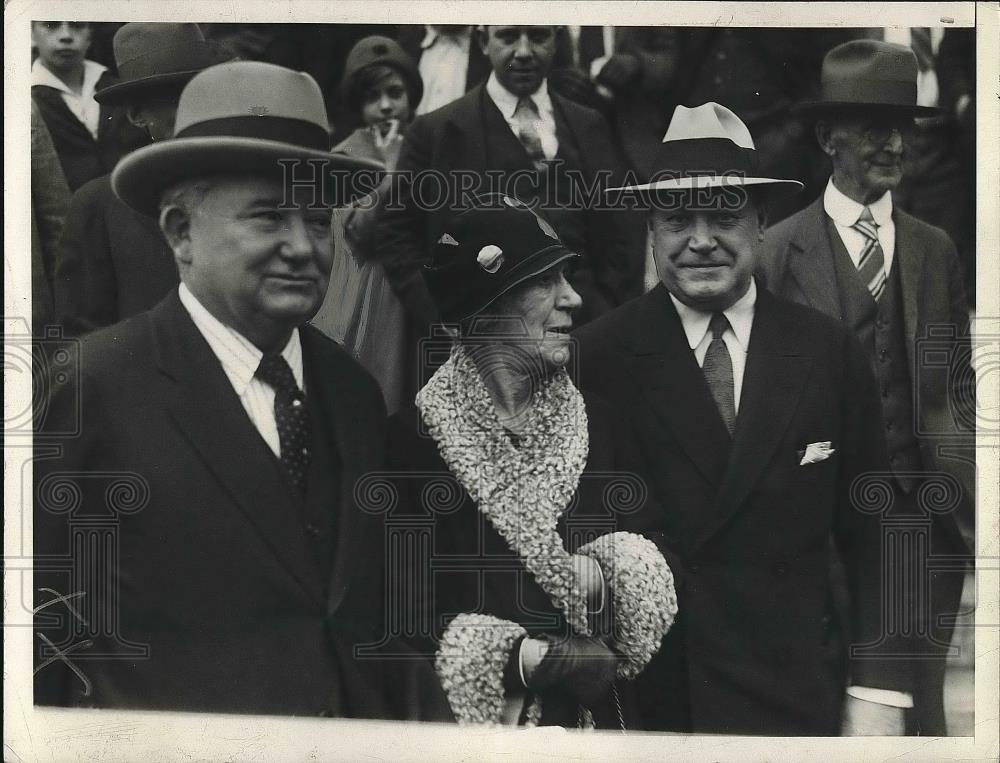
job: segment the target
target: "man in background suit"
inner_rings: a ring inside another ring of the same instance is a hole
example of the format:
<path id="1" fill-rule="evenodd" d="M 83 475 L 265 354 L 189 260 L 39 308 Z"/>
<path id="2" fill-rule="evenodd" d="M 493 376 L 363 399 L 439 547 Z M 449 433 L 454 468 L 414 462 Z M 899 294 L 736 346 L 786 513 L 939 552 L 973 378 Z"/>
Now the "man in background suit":
<path id="1" fill-rule="evenodd" d="M 321 172 L 290 188 L 279 160 L 323 162 L 329 172 L 376 168 L 372 163 L 329 155 L 326 111 L 318 85 L 309 75 L 258 62 L 235 62 L 205 69 L 187 85 L 176 117 L 176 136 L 126 156 L 111 179 L 116 194 L 138 213 L 156 215 L 179 265 L 181 285 L 151 310 L 83 338 L 74 363 L 52 377 L 53 390 L 38 427 L 35 528 L 38 656 L 35 700 L 41 704 L 384 718 L 448 718 L 448 711 L 429 666 L 419 662 L 385 663 L 354 658 L 354 646 L 381 639 L 382 538 L 378 521 L 357 508 L 353 488 L 359 476 L 382 467 L 384 408 L 376 383 L 336 344 L 304 324 L 323 302 L 333 256 L 330 212 Z M 101 533 L 114 542 L 84 542 Z"/>
<path id="2" fill-rule="evenodd" d="M 874 379 L 855 337 L 824 315 L 773 296 L 751 278 L 764 224 L 764 196 L 798 182 L 759 176 L 751 133 L 733 112 L 713 102 L 691 109 L 678 106 L 654 165 L 654 171 L 672 170 L 672 177 L 633 188 L 650 203 L 649 223 L 660 286 L 577 331 L 581 385 L 618 405 L 632 421 L 652 491 L 663 508 L 663 530 L 678 563 L 678 620 L 641 682 L 648 727 L 683 731 L 780 735 L 902 732 L 902 714 L 898 708 L 857 699 L 858 690 L 893 693 L 908 690 L 907 664 L 871 653 L 850 663 L 850 689 L 845 683 L 829 578 L 831 534 L 847 568 L 854 603 L 847 626 L 852 644 L 877 643 L 883 634 L 879 519 L 856 508 L 850 494 L 853 480 L 886 465 Z M 880 647 L 894 652 L 891 639 Z"/>
<path id="3" fill-rule="evenodd" d="M 592 205 L 601 202 L 600 188 L 621 180 L 625 171 L 605 120 L 598 113 L 551 92 L 546 81 L 556 53 L 556 28 L 548 26 L 489 26 L 481 32 L 480 45 L 494 68 L 487 82 L 446 107 L 417 118 L 407 131 L 377 245 L 389 279 L 412 320 L 413 348 L 438 317 L 421 275 L 421 266 L 446 221 L 467 197 L 490 190 L 507 193 L 529 203 L 539 202 L 537 210 L 550 221 L 563 241 L 582 256 L 582 263 L 570 279 L 584 300 L 583 319 L 602 313 L 640 291 L 643 250 L 642 234 L 626 224 L 627 215 L 587 208 L 586 196 L 592 196 Z"/>
<path id="4" fill-rule="evenodd" d="M 414 110 L 417 115 L 428 113 L 456 100 L 486 79 L 491 71 L 491 64 L 477 42 L 474 25 L 408 25 L 400 28 L 397 41 L 417 64 L 424 87 L 423 97 Z"/>
<path id="5" fill-rule="evenodd" d="M 767 231 L 760 268 L 769 289 L 790 300 L 813 307 L 842 322 L 859 338 L 878 380 L 881 399 L 881 421 L 889 450 L 896 502 L 918 508 L 931 519 L 930 554 L 968 560 L 974 551 L 974 376 L 970 366 L 969 323 L 962 273 L 954 245 L 943 231 L 911 217 L 895 206 L 893 192 L 903 176 L 903 160 L 914 117 L 936 113 L 932 108 L 917 105 L 917 60 L 908 47 L 863 39 L 836 47 L 824 61 L 821 99 L 801 105 L 802 113 L 813 118 L 819 146 L 832 159 L 833 173 L 822 196 L 804 210 Z M 913 604 L 925 614 L 913 624 L 922 641 L 922 658 L 915 661 L 914 709 L 907 719 L 911 733 L 942 735 L 946 733 L 943 697 L 945 658 L 954 628 L 945 620 L 958 611 L 964 571 L 919 571 L 928 575 L 930 600 Z M 919 505 L 920 472 L 950 474 L 955 488 L 951 510 L 943 513 Z M 944 368 L 933 368 L 923 355 L 922 345 L 947 358 Z"/>
<path id="6" fill-rule="evenodd" d="M 74 193 L 60 244 L 54 279 L 55 314 L 66 335 L 74 336 L 112 324 L 155 306 L 179 281 L 173 255 L 154 218 L 132 210 L 113 194 L 109 174 L 89 181 Z M 196 24 L 133 22 L 118 28 L 113 43 L 120 80 L 98 90 L 93 97 L 103 106 L 124 111 L 132 123 L 146 132 L 154 142 L 172 138 L 177 106 L 182 88 L 199 71 L 224 60 L 203 36 Z"/>

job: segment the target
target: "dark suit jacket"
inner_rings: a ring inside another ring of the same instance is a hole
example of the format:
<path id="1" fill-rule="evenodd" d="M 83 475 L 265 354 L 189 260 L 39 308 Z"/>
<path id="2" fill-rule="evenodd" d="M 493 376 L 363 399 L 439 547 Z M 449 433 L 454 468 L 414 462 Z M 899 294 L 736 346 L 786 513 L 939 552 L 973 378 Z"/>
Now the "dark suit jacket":
<path id="1" fill-rule="evenodd" d="M 75 336 L 97 328 L 112 324 L 154 307 L 178 283 L 179 277 L 173 253 L 162 234 L 155 219 L 134 211 L 118 199 L 111 188 L 109 174 L 88 182 L 73 195 L 62 236 L 54 281 L 55 315 L 67 334 Z"/>
<path id="2" fill-rule="evenodd" d="M 880 524 L 874 516 L 852 509 L 849 487 L 856 476 L 887 464 L 874 379 L 860 346 L 842 327 L 816 312 L 776 298 L 759 288 L 734 438 L 729 437 L 665 288 L 661 286 L 577 331 L 582 386 L 598 392 L 630 415 L 656 498 L 664 508 L 663 527 L 685 569 L 678 595 L 679 617 L 656 664 L 650 666 L 643 680 L 653 727 L 709 732 L 836 735 L 844 689 L 829 582 L 829 537 L 834 534 L 847 565 L 855 606 L 850 631 L 855 644 L 878 641 L 883 629 L 880 616 Z M 897 689 L 909 687 L 905 666 L 890 659 L 854 660 L 851 680 L 864 685 Z M 806 445 L 830 440 L 836 453 L 820 463 L 799 466 Z"/>
<path id="3" fill-rule="evenodd" d="M 915 424 L 925 468 L 952 473 L 965 490 L 964 499 L 957 510 L 935 518 L 967 553 L 973 553 L 975 474 L 974 428 L 975 414 L 975 381 L 970 362 L 969 317 L 961 269 L 954 246 L 944 232 L 894 208 L 893 213 L 896 232 L 893 268 L 899 268 L 907 359 L 914 388 Z M 840 321 L 864 339 L 872 338 L 862 309 L 839 294 L 835 272 L 832 230 L 820 196 L 812 205 L 767 231 L 761 255 L 761 275 L 771 290 L 788 299 L 812 307 Z"/>
<path id="4" fill-rule="evenodd" d="M 439 691 L 422 663 L 397 663 L 399 671 L 374 661 L 355 661 L 351 647 L 380 636 L 381 540 L 379 520 L 359 510 L 352 495 L 355 482 L 366 471 L 381 468 L 384 440 L 384 406 L 375 382 L 338 347 L 311 327 L 301 329 L 306 384 L 315 409 L 332 431 L 338 500 L 325 509 L 332 513 L 332 569 L 324 569 L 273 457 L 243 408 L 220 364 L 174 292 L 152 310 L 83 338 L 76 362 L 63 364 L 39 426 L 35 521 L 36 588 L 87 593 L 76 608 L 92 614 L 86 626 L 72 617 L 63 633 L 48 619 L 68 612 L 57 606 L 40 612 L 35 629 L 57 643 L 60 635 L 80 649 L 73 656 L 94 688 L 85 697 L 82 682 L 59 663 L 41 669 L 36 680 L 36 703 L 112 707 L 371 717 L 420 717 L 429 706 L 400 706 L 414 697 L 432 698 Z M 116 537 L 108 546 L 82 547 L 69 539 L 103 531 Z M 58 503 L 75 490 L 76 501 Z M 46 453 L 49 441 L 62 452 Z"/>
<path id="5" fill-rule="evenodd" d="M 111 172 L 119 159 L 128 152 L 150 141 L 146 133 L 130 124 L 122 107 L 100 107 L 100 121 L 96 141 L 87 129 L 68 108 L 59 91 L 45 85 L 34 85 L 32 89 L 32 98 L 40 111 L 50 132 L 65 175 L 72 192 L 91 179 Z M 108 71 L 98 81 L 98 89 L 114 84 L 117 78 Z"/>
<path id="6" fill-rule="evenodd" d="M 478 182 L 478 194 L 496 190 L 497 181 L 486 176 L 487 171 L 501 172 L 506 178 L 517 172 L 532 172 L 530 159 L 519 145 L 511 155 L 491 156 L 488 149 L 487 119 L 507 125 L 483 86 L 478 86 L 459 100 L 413 121 L 406 134 L 390 199 L 376 243 L 391 283 L 415 322 L 423 328 L 437 317 L 419 269 L 453 209 L 445 195 L 444 202 L 427 213 L 414 203 L 414 189 L 407 179 L 427 170 L 443 173 L 450 183 L 457 185 L 456 173 L 472 173 Z M 629 226 L 624 213 L 590 211 L 587 215 L 589 255 L 579 269 L 578 279 L 592 285 L 595 297 L 613 305 L 625 300 L 640 284 L 643 246 L 641 226 Z M 550 92 L 558 124 L 570 133 L 578 147 L 586 182 L 591 184 L 600 172 L 612 172 L 604 178 L 606 187 L 614 187 L 623 177 L 623 164 L 610 136 L 609 127 L 598 113 Z M 423 198 L 434 200 L 439 183 L 427 181 Z"/>

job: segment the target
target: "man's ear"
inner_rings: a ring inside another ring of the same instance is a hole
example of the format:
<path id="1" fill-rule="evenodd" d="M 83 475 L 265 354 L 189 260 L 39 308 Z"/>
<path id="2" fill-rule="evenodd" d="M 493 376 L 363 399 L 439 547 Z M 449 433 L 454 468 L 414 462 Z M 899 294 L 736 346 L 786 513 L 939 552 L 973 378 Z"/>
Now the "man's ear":
<path id="1" fill-rule="evenodd" d="M 815 135 L 818 143 L 824 153 L 832 157 L 835 153 L 835 149 L 832 139 L 832 130 L 831 126 L 828 122 L 820 120 L 816 122 L 814 129 Z"/>
<path id="2" fill-rule="evenodd" d="M 768 220 L 767 206 L 766 203 L 761 203 L 756 210 L 758 225 L 758 239 L 763 240 L 767 228 Z"/>
<path id="3" fill-rule="evenodd" d="M 142 119 L 138 108 L 131 105 L 130 106 L 126 106 L 125 111 L 128 121 L 134 126 L 138 128 L 146 128 L 145 120 Z"/>
<path id="4" fill-rule="evenodd" d="M 191 218 L 189 213 L 181 207 L 176 205 L 169 205 L 160 211 L 159 224 L 161 229 L 179 264 L 191 264 L 191 241 L 190 236 Z"/>

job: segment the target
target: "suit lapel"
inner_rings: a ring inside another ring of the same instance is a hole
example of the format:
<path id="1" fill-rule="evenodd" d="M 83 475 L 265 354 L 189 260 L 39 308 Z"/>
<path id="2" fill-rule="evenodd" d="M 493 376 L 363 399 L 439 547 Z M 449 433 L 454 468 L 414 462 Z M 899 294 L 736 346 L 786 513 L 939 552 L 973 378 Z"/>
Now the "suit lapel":
<path id="1" fill-rule="evenodd" d="M 479 85 L 464 96 L 462 102 L 458 103 L 452 109 L 445 128 L 447 137 L 444 145 L 448 147 L 449 155 L 455 157 L 450 167 L 462 169 L 491 166 L 487 163 L 486 133 L 484 121 L 484 108 L 488 106 L 496 110 L 495 106 L 486 94 L 484 86 Z"/>
<path id="2" fill-rule="evenodd" d="M 925 250 L 907 215 L 894 211 L 896 233 L 892 268 L 899 268 L 905 339 L 910 368 L 914 368 L 914 348 L 921 305 L 921 287 L 923 280 Z"/>
<path id="3" fill-rule="evenodd" d="M 635 322 L 630 327 L 636 333 L 625 340 L 634 342 L 634 353 L 625 360 L 651 409 L 667 426 L 682 449 L 706 479 L 713 484 L 720 484 L 725 470 L 731 441 L 694 355 L 689 346 L 679 317 L 664 287 L 660 285 L 642 298 Z"/>
<path id="4" fill-rule="evenodd" d="M 310 387 L 307 394 L 314 396 L 315 408 L 324 418 L 323 423 L 330 434 L 340 464 L 339 494 L 334 521 L 334 540 L 335 548 L 330 583 L 330 612 L 337 608 L 346 590 L 351 571 L 357 567 L 357 560 L 352 548 L 355 538 L 354 484 L 360 470 L 360 451 L 357 439 L 360 435 L 352 424 L 357 418 L 351 408 L 351 396 L 335 388 L 337 379 L 342 377 L 329 351 L 324 352 L 321 345 L 329 341 L 308 326 L 300 331 Z"/>
<path id="5" fill-rule="evenodd" d="M 833 260 L 834 254 L 826 223 L 827 218 L 823 205 L 822 194 L 803 214 L 799 225 L 790 240 L 790 254 L 788 260 L 788 267 L 799 286 L 809 305 L 838 320 L 842 320 L 842 310 Z"/>
<path id="6" fill-rule="evenodd" d="M 324 599 L 315 559 L 296 512 L 294 500 L 275 465 L 272 454 L 249 418 L 217 358 L 196 327 L 174 291 L 152 311 L 154 352 L 160 370 L 176 383 L 175 394 L 166 401 L 169 412 L 208 470 L 230 496 L 244 516 L 259 532 L 263 541 L 307 593 L 318 602 Z"/>
<path id="7" fill-rule="evenodd" d="M 729 520 L 742 503 L 773 455 L 791 420 L 808 377 L 811 364 L 808 358 L 789 351 L 789 327 L 777 320 L 774 310 L 774 297 L 758 286 L 758 295 L 743 381 L 739 411 L 730 454 L 718 495 L 715 512 L 708 518 L 694 538 L 692 549 L 696 549 Z"/>

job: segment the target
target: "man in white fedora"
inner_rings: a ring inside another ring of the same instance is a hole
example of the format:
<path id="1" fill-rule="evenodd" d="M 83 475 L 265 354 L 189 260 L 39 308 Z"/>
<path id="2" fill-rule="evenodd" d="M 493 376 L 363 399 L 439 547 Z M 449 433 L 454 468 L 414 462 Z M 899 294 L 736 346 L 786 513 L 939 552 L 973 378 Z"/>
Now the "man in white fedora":
<path id="1" fill-rule="evenodd" d="M 693 108 L 677 107 L 657 157 L 650 183 L 625 189 L 649 204 L 648 223 L 660 285 L 576 332 L 582 385 L 619 405 L 635 429 L 649 487 L 663 508 L 663 531 L 679 566 L 678 620 L 640 686 L 650 728 L 697 732 L 786 735 L 900 732 L 900 709 L 847 697 L 848 685 L 882 692 L 908 689 L 907 665 L 878 656 L 893 649 L 891 642 L 853 661 L 846 676 L 829 575 L 832 553 L 844 562 L 853 596 L 849 627 L 851 644 L 877 643 L 882 639 L 879 519 L 854 507 L 851 482 L 868 472 L 885 469 L 885 448 L 878 421 L 879 402 L 873 376 L 856 339 L 837 323 L 815 311 L 774 297 L 752 277 L 763 233 L 766 195 L 801 188 L 798 182 L 760 176 L 750 132 L 733 112 L 714 102 Z"/>
<path id="2" fill-rule="evenodd" d="M 329 153 L 325 104 L 315 81 L 306 74 L 259 62 L 233 62 L 206 69 L 192 78 L 180 96 L 174 136 L 126 156 L 111 178 L 115 193 L 131 208 L 156 217 L 178 263 L 181 284 L 154 308 L 83 338 L 76 359 L 52 375 L 50 397 L 40 405 L 37 442 L 58 445 L 54 458 L 38 458 L 35 522 L 38 658 L 35 701 L 63 705 L 388 718 L 447 718 L 449 713 L 429 666 L 416 662 L 383 663 L 355 659 L 355 646 L 380 640 L 382 534 L 378 519 L 359 510 L 353 489 L 359 476 L 381 468 L 385 410 L 376 383 L 345 352 L 306 323 L 323 301 L 333 256 L 330 204 L 342 192 L 335 182 L 371 165 Z M 313 164 L 297 170 L 297 186 L 284 178 L 282 161 Z"/>
<path id="3" fill-rule="evenodd" d="M 908 731 L 925 735 L 947 734 L 943 696 L 946 662 L 968 562 L 974 553 L 975 441 L 975 375 L 971 367 L 968 303 L 956 247 L 946 232 L 904 213 L 894 202 L 894 193 L 902 180 L 907 144 L 916 130 L 914 119 L 940 114 L 940 109 L 917 104 L 918 61 L 910 47 L 874 40 L 857 40 L 836 47 L 824 58 L 820 99 L 799 105 L 798 111 L 813 124 L 818 144 L 831 159 L 832 173 L 824 193 L 805 209 L 770 229 L 762 246 L 761 275 L 776 294 L 826 313 L 852 331 L 862 344 L 879 384 L 882 423 L 889 452 L 895 502 L 921 514 L 927 522 L 929 554 L 949 558 L 949 569 L 934 570 L 922 562 L 912 586 L 926 597 L 914 602 L 915 655 L 913 711 L 908 714 Z M 947 493 L 947 509 L 921 497 L 932 483 Z"/>

